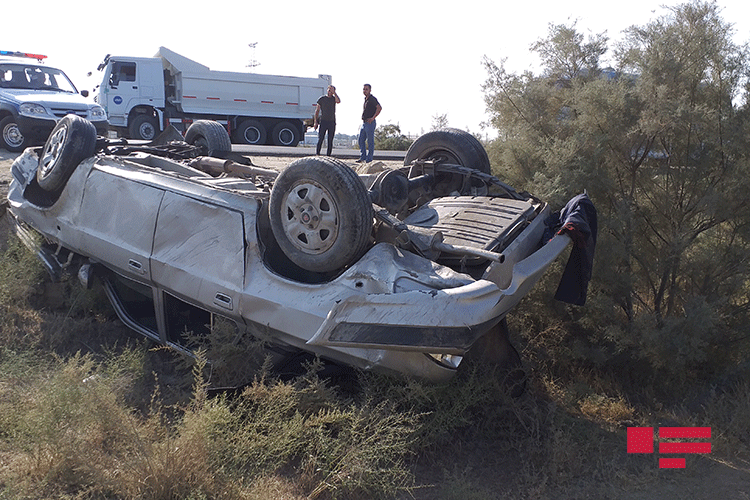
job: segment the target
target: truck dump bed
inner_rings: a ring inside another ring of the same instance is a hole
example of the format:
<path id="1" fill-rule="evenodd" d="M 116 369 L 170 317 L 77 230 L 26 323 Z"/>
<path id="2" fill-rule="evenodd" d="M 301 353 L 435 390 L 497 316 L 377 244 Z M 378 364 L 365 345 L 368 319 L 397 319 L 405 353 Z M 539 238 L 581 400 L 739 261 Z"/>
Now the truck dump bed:
<path id="1" fill-rule="evenodd" d="M 312 118 L 318 97 L 325 94 L 331 78 L 323 74 L 317 78 L 310 78 L 281 76 L 211 70 L 207 67 L 178 54 L 162 46 L 156 56 L 162 58 L 164 67 L 174 79 L 174 95 L 167 96 L 167 100 L 186 113 L 284 117 L 293 118 Z"/>

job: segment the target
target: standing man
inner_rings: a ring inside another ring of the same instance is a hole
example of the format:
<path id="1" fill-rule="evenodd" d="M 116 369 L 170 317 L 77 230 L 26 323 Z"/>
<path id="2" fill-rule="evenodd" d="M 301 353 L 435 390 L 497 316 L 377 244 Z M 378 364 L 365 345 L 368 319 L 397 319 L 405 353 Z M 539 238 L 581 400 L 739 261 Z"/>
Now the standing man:
<path id="1" fill-rule="evenodd" d="M 376 126 L 376 118 L 380 113 L 382 108 L 376 97 L 371 94 L 371 84 L 364 84 L 363 89 L 363 93 L 365 97 L 362 117 L 363 123 L 360 129 L 359 138 L 360 154 L 360 158 L 357 163 L 367 162 L 366 163 L 372 162 L 374 151 L 374 134 Z"/>
<path id="2" fill-rule="evenodd" d="M 320 153 L 324 138 L 327 132 L 328 137 L 327 148 L 327 156 L 331 156 L 336 126 L 335 119 L 335 105 L 341 102 L 333 85 L 329 85 L 327 89 L 327 94 L 319 98 L 317 102 L 314 118 L 314 129 L 317 130 L 319 125 L 318 140 L 315 154 L 320 155 Z"/>

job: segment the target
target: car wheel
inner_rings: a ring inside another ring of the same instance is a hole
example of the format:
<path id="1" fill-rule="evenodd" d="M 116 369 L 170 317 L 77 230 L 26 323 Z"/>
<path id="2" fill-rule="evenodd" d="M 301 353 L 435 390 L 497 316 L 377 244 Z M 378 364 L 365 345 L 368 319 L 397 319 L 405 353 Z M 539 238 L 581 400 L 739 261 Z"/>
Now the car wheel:
<path id="1" fill-rule="evenodd" d="M 185 141 L 190 144 L 199 147 L 202 155 L 209 156 L 219 155 L 223 153 L 231 152 L 232 144 L 228 132 L 222 125 L 217 122 L 208 120 L 197 120 L 190 125 L 185 135 Z"/>
<path id="2" fill-rule="evenodd" d="M 242 122 L 235 132 L 235 142 L 243 144 L 265 144 L 267 139 L 267 132 L 265 127 L 259 120 L 247 120 Z"/>
<path id="3" fill-rule="evenodd" d="M 300 140 L 299 132 L 292 122 L 282 121 L 273 128 L 272 139 L 274 145 L 283 146 L 296 147 Z"/>
<path id="4" fill-rule="evenodd" d="M 491 168 L 488 156 L 484 148 L 476 137 L 463 130 L 449 128 L 426 133 L 415 140 L 408 150 L 405 156 L 404 165 L 408 165 L 416 159 L 432 159 L 446 163 L 452 163 L 475 169 L 487 174 L 491 174 Z"/>
<path id="5" fill-rule="evenodd" d="M 30 141 L 22 134 L 14 116 L 9 116 L 0 121 L 0 146 L 1 146 L 10 152 L 19 152 L 24 150 L 29 145 Z"/>
<path id="6" fill-rule="evenodd" d="M 373 221 L 373 210 L 365 187 L 355 172 L 341 161 L 331 158 L 308 157 L 293 162 L 276 179 L 270 195 L 269 212 L 272 231 L 284 254 L 293 262 L 305 270 L 317 272 L 337 271 L 355 262 L 369 247 Z"/>
<path id="7" fill-rule="evenodd" d="M 129 127 L 129 135 L 134 139 L 152 141 L 157 136 L 158 130 L 158 124 L 156 119 L 152 116 L 144 114 L 140 114 L 135 116 Z"/>
<path id="8" fill-rule="evenodd" d="M 430 159 L 437 163 L 456 164 L 474 169 L 486 174 L 491 174 L 491 168 L 488 156 L 480 142 L 472 135 L 462 130 L 449 128 L 430 132 L 421 136 L 414 141 L 405 155 L 404 165 L 409 165 L 416 159 Z M 482 188 L 482 182 L 463 174 L 443 172 L 437 179 L 433 192 L 437 196 L 446 196 L 456 192 L 463 194 L 472 194 L 473 188 Z"/>
<path id="9" fill-rule="evenodd" d="M 83 118 L 70 114 L 64 117 L 58 122 L 45 143 L 37 171 L 37 181 L 40 187 L 46 191 L 51 192 L 57 191 L 63 187 L 72 173 L 81 161 L 94 155 L 96 151 L 96 130 L 94 124 Z"/>

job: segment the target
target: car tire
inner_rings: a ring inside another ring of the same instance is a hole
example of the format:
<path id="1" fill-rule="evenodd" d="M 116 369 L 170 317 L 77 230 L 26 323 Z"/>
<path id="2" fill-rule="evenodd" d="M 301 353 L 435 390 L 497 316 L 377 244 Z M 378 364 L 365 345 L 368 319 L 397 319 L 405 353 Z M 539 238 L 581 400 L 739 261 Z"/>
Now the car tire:
<path id="1" fill-rule="evenodd" d="M 486 151 L 477 138 L 467 132 L 457 129 L 448 128 L 426 133 L 415 140 L 408 150 L 405 156 L 404 165 L 410 165 L 412 161 L 419 159 L 427 159 L 431 158 L 449 163 L 456 163 L 479 171 L 487 174 L 491 174 L 491 165 Z"/>
<path id="2" fill-rule="evenodd" d="M 49 192 L 59 191 L 65 184 L 75 169 L 81 161 L 94 155 L 96 151 L 96 130 L 94 125 L 87 120 L 76 115 L 68 114 L 59 121 L 50 134 L 44 146 L 39 162 L 37 172 L 37 182 L 42 189 Z"/>
<path id="3" fill-rule="evenodd" d="M 286 121 L 281 121 L 273 127 L 272 140 L 273 144 L 279 146 L 296 147 L 300 140 L 300 135 L 298 130 L 293 123 Z"/>
<path id="4" fill-rule="evenodd" d="M 134 139 L 152 141 L 157 137 L 159 131 L 157 119 L 150 115 L 144 114 L 140 114 L 135 116 L 129 126 L 129 135 Z"/>
<path id="5" fill-rule="evenodd" d="M 292 163 L 277 177 L 271 192 L 269 204 L 269 215 L 273 234 L 285 255 L 294 263 L 305 270 L 316 272 L 330 272 L 340 270 L 350 265 L 363 255 L 370 244 L 373 220 L 373 211 L 366 188 L 355 172 L 341 161 L 326 157 L 306 157 Z"/>
<path id="6" fill-rule="evenodd" d="M 16 120 L 13 116 L 8 116 L 0 121 L 0 146 L 10 152 L 20 152 L 30 145 L 30 140 L 22 134 Z"/>
<path id="7" fill-rule="evenodd" d="M 265 126 L 258 120 L 250 119 L 241 123 L 234 133 L 235 143 L 246 144 L 261 145 L 266 143 L 267 137 L 267 131 Z"/>
<path id="8" fill-rule="evenodd" d="M 209 120 L 197 120 L 190 125 L 185 135 L 185 141 L 190 144 L 199 147 L 203 156 L 220 156 L 224 153 L 231 152 L 232 147 L 230 138 L 228 132 L 222 125 L 217 122 Z"/>

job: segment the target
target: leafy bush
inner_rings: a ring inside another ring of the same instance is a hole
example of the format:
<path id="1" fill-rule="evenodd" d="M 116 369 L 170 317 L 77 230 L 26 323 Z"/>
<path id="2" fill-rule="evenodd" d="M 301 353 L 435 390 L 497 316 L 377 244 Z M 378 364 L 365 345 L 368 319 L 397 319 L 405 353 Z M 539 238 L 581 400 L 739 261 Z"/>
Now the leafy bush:
<path id="1" fill-rule="evenodd" d="M 402 134 L 399 125 L 387 124 L 376 129 L 374 139 L 375 137 L 375 147 L 379 150 L 402 151 L 406 151 L 413 141 Z"/>
<path id="2" fill-rule="evenodd" d="M 495 171 L 558 207 L 585 188 L 598 209 L 599 234 L 591 289 L 591 304 L 583 313 L 537 306 L 556 335 L 556 351 L 550 355 L 562 368 L 565 358 L 583 364 L 627 366 L 628 360 L 639 364 L 652 382 L 663 381 L 664 387 L 710 376 L 736 363 L 750 351 L 748 291 L 750 280 L 750 212 L 746 199 L 750 167 L 747 99 L 744 81 L 750 54 L 746 46 L 736 45 L 716 3 L 696 1 L 668 8 L 668 14 L 646 25 L 629 28 L 606 69 L 602 65 L 609 41 L 605 34 L 585 36 L 573 25 L 550 25 L 548 35 L 533 46 L 544 64 L 540 74 L 512 74 L 490 60 L 484 61 L 489 75 L 484 87 L 491 123 L 500 134 L 489 149 Z"/>

